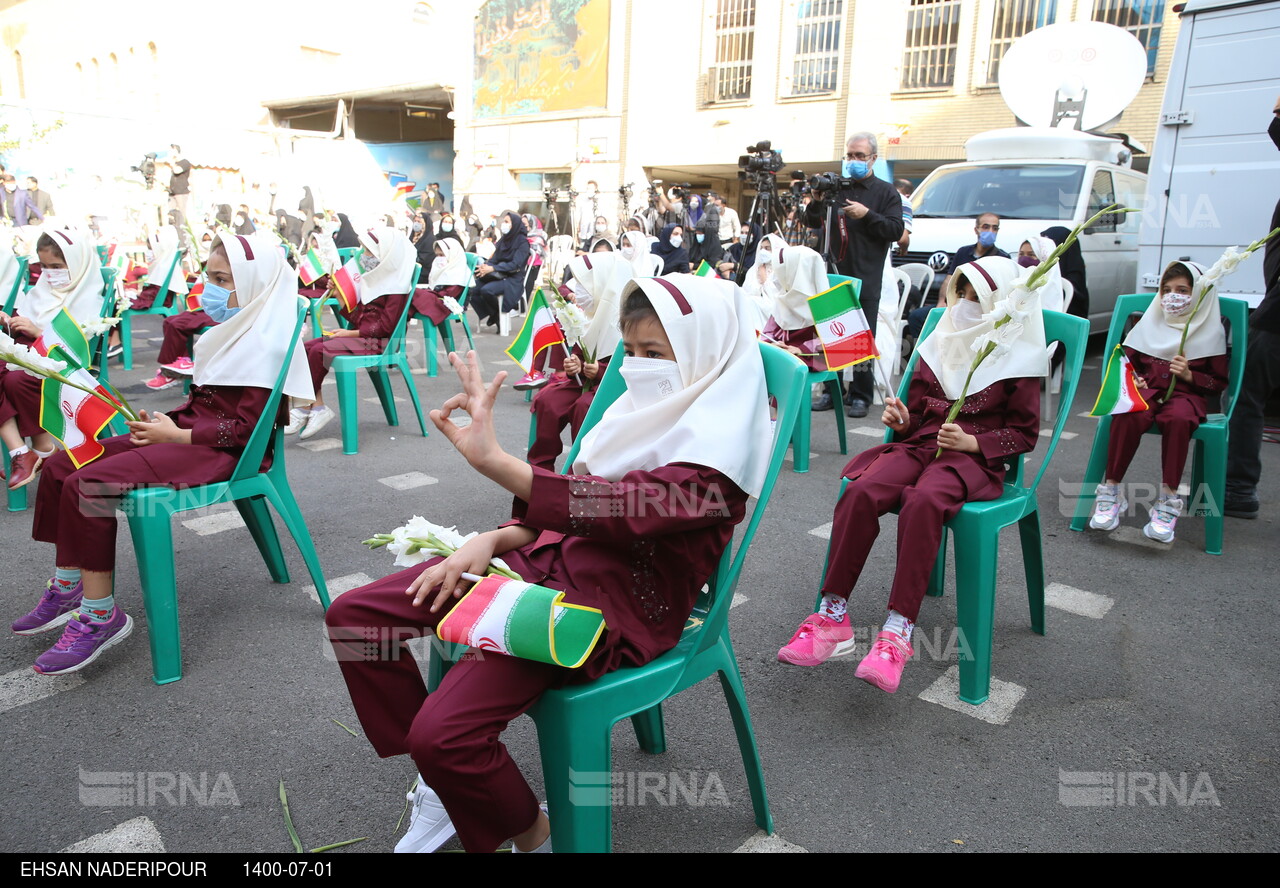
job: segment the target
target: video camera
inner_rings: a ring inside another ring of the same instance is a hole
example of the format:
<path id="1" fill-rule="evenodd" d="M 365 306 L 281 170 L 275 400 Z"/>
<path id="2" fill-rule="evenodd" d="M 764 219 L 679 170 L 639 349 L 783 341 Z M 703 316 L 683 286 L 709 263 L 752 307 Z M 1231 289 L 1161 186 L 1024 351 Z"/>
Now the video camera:
<path id="1" fill-rule="evenodd" d="M 148 189 L 152 188 L 154 184 L 156 168 L 155 162 L 157 154 L 149 151 L 139 165 L 130 167 L 130 172 L 138 172 L 142 174 Z"/>
<path id="2" fill-rule="evenodd" d="M 816 192 L 822 192 L 824 196 L 831 197 L 837 192 L 846 188 L 852 187 L 856 180 L 842 177 L 833 172 L 824 172 L 808 178 L 808 185 L 810 190 Z"/>
<path id="3" fill-rule="evenodd" d="M 747 154 L 739 157 L 738 164 L 740 170 L 739 178 L 745 178 L 751 174 L 765 173 L 774 175 L 786 165 L 780 152 L 772 150 L 770 140 L 762 140 L 753 145 L 746 148 Z"/>

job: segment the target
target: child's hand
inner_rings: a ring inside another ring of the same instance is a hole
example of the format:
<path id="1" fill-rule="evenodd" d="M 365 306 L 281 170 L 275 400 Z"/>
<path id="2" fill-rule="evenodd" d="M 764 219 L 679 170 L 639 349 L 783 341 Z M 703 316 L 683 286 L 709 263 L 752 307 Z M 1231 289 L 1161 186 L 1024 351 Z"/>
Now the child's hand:
<path id="1" fill-rule="evenodd" d="M 33 338 L 37 338 L 41 336 L 42 332 L 41 328 L 37 326 L 28 318 L 16 316 L 9 317 L 8 323 L 11 333 L 24 335 Z"/>
<path id="2" fill-rule="evenodd" d="M 885 399 L 885 408 L 882 418 L 882 423 L 898 434 L 905 434 L 910 427 L 910 417 L 905 404 L 899 399 L 895 397 Z"/>
<path id="3" fill-rule="evenodd" d="M 945 450 L 972 453 L 979 453 L 980 449 L 976 437 L 965 433 L 959 425 L 954 423 L 948 423 L 941 426 L 937 436 L 937 440 L 940 447 Z"/>
<path id="4" fill-rule="evenodd" d="M 599 362 L 593 362 L 584 364 L 582 370 L 583 375 L 588 379 L 594 379 L 600 374 L 600 366 Z"/>
<path id="5" fill-rule="evenodd" d="M 1184 355 L 1178 355 L 1170 361 L 1170 370 L 1173 375 L 1182 381 L 1190 383 L 1194 378 L 1192 372 L 1189 368 L 1189 363 Z"/>
<path id="6" fill-rule="evenodd" d="M 565 359 L 563 367 L 565 374 L 569 376 L 574 376 L 580 373 L 583 368 L 583 363 L 580 358 L 574 355 L 570 355 Z"/>
<path id="7" fill-rule="evenodd" d="M 404 593 L 413 596 L 413 606 L 419 607 L 433 589 L 438 589 L 429 610 L 433 613 L 438 612 L 448 601 L 450 597 L 461 598 L 470 586 L 470 582 L 461 579 L 462 572 L 484 576 L 495 553 L 495 533 L 483 533 L 466 542 L 452 555 L 425 569 Z"/>
<path id="8" fill-rule="evenodd" d="M 436 426 L 472 466 L 483 472 L 486 464 L 505 455 L 496 438 L 492 417 L 496 396 L 507 376 L 506 371 L 500 371 L 492 382 L 486 386 L 476 353 L 469 350 L 465 361 L 456 353 L 449 353 L 449 359 L 460 379 L 463 391 L 447 400 L 440 409 L 431 411 L 431 419 Z M 453 410 L 462 410 L 470 416 L 471 422 L 466 428 L 455 425 L 449 418 Z"/>
<path id="9" fill-rule="evenodd" d="M 162 413 L 150 414 L 144 410 L 139 413 L 140 422 L 125 422 L 130 432 L 130 443 L 139 446 L 161 443 L 171 443 L 179 440 L 177 433 L 181 432 L 171 418 Z"/>

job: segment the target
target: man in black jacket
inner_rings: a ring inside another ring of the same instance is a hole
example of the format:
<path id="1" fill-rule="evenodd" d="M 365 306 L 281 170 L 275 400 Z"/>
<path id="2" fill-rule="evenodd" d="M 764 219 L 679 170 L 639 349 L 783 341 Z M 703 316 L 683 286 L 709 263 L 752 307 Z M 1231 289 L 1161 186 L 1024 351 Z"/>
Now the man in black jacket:
<path id="1" fill-rule="evenodd" d="M 848 138 L 841 177 L 855 181 L 832 196 L 817 192 L 805 211 L 804 222 L 808 227 L 821 229 L 826 223 L 826 199 L 834 200 L 835 211 L 828 235 L 830 258 L 835 262 L 838 273 L 861 280 L 860 301 L 869 327 L 874 335 L 883 273 L 888 251 L 904 234 L 901 197 L 893 185 L 876 177 L 873 172 L 878 150 L 875 135 L 860 131 Z M 846 394 L 847 412 L 850 417 L 859 418 L 867 416 L 874 389 L 874 362 L 868 361 L 854 366 Z M 815 410 L 833 409 L 829 396 L 825 394 L 814 406 Z"/>

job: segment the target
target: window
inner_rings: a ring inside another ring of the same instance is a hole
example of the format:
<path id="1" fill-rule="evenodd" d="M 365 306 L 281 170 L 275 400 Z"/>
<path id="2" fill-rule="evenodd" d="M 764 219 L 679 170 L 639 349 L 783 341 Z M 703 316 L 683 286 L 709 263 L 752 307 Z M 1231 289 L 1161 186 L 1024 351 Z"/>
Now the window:
<path id="1" fill-rule="evenodd" d="M 987 83 L 997 84 L 999 64 L 1004 54 L 1016 39 L 1037 28 L 1055 23 L 1057 0 L 996 0 L 987 69 Z"/>
<path id="2" fill-rule="evenodd" d="M 843 15 L 843 0 L 801 0 L 796 5 L 796 37 L 791 90 L 791 95 L 809 95 L 835 93 L 838 87 L 838 71 L 841 52 L 841 27 Z"/>
<path id="3" fill-rule="evenodd" d="M 756 10 L 755 0 L 716 0 L 714 89 L 713 96 L 716 101 L 746 100 L 750 98 Z"/>
<path id="4" fill-rule="evenodd" d="M 1147 75 L 1149 79 L 1154 77 L 1164 10 L 1165 0 L 1095 0 L 1092 20 L 1112 24 L 1126 29 L 1140 41 L 1147 53 Z"/>
<path id="5" fill-rule="evenodd" d="M 1097 171 L 1092 184 L 1088 212 L 1090 218 L 1105 208 L 1115 203 L 1115 194 L 1111 172 L 1104 170 Z M 1086 229 L 1085 234 L 1107 233 L 1115 232 L 1117 227 L 1114 216 L 1104 216 L 1090 228 Z"/>
<path id="6" fill-rule="evenodd" d="M 902 89 L 949 87 L 953 84 L 961 8 L 960 0 L 909 0 L 906 40 L 902 69 Z"/>
<path id="7" fill-rule="evenodd" d="M 19 51 L 15 51 L 13 55 L 15 64 L 19 97 L 21 99 L 26 99 L 25 84 L 25 78 L 22 59 L 21 55 Z"/>

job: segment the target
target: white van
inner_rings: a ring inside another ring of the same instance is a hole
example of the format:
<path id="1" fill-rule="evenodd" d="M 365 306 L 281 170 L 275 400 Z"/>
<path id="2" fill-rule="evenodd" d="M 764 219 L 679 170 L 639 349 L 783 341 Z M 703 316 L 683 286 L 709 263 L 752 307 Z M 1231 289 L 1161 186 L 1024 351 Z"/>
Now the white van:
<path id="1" fill-rule="evenodd" d="M 914 222 L 908 253 L 893 255 L 894 266 L 916 262 L 926 263 L 937 273 L 937 283 L 958 248 L 976 242 L 975 220 L 982 213 L 996 213 L 1002 218 L 996 246 L 1014 256 L 1025 239 L 1057 225 L 1071 230 L 1107 205 L 1137 206 L 1146 191 L 1146 176 L 1130 168 L 1132 151 L 1120 140 L 1069 129 L 1019 127 L 978 133 L 966 142 L 966 162 L 941 166 L 928 175 L 912 195 Z M 1080 236 L 1088 283 L 1091 332 L 1106 331 L 1117 295 L 1132 292 L 1137 267 L 1139 221 L 1134 214 L 1105 218 Z"/>
<path id="2" fill-rule="evenodd" d="M 1135 292 L 1156 290 L 1161 270 L 1171 261 L 1184 258 L 1211 265 L 1228 246 L 1242 246 L 1266 234 L 1280 190 L 1280 154 L 1266 133 L 1280 87 L 1280 2 L 1241 2 L 1237 0 L 1191 0 L 1183 5 L 1181 25 L 1168 77 L 1159 129 L 1151 156 L 1149 189 L 1139 235 L 1139 265 Z M 1236 296 L 1256 307 L 1265 293 L 1261 253 L 1246 262 L 1223 281 L 1221 295 Z"/>

